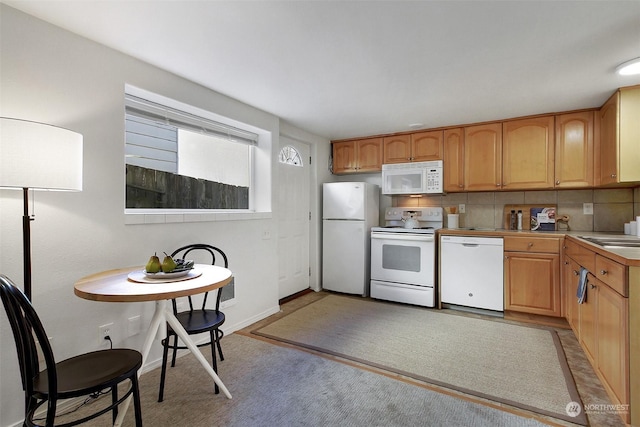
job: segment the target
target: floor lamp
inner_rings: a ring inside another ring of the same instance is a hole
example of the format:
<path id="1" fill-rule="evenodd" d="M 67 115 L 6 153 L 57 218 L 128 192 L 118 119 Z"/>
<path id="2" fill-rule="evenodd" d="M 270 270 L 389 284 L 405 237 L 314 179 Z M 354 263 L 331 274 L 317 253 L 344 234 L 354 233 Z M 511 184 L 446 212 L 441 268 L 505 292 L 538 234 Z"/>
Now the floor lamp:
<path id="1" fill-rule="evenodd" d="M 29 212 L 28 190 L 70 191 L 82 191 L 82 173 L 83 139 L 82 135 L 62 128 L 46 124 L 12 118 L 0 117 L 0 188 L 23 190 L 23 247 L 24 293 L 32 301 L 31 270 L 31 251 L 30 222 L 35 219 Z"/>

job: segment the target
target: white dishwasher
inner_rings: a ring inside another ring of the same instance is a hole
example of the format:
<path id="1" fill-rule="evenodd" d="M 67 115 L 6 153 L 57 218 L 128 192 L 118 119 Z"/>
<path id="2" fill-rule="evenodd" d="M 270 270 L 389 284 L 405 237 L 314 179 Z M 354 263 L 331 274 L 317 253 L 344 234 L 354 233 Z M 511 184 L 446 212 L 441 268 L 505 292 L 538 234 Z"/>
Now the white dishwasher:
<path id="1" fill-rule="evenodd" d="M 445 235 L 440 237 L 440 294 L 442 303 L 499 311 L 504 311 L 503 276 L 503 239 L 491 237 L 449 236 Z"/>

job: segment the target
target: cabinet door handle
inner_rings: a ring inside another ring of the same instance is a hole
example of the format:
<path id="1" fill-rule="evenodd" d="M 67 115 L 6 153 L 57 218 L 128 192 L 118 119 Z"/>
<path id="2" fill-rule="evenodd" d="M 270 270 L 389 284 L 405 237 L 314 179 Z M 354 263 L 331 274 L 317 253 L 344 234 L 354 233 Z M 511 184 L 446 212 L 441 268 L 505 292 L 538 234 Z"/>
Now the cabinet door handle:
<path id="1" fill-rule="evenodd" d="M 600 271 L 601 276 L 602 275 L 606 275 L 608 273 L 607 271 L 603 269 L 603 270 Z"/>
<path id="2" fill-rule="evenodd" d="M 573 274 L 576 276 L 580 275 L 579 274 L 579 272 L 577 270 L 573 270 Z"/>
<path id="3" fill-rule="evenodd" d="M 595 289 L 598 287 L 596 285 L 592 284 L 590 284 L 591 289 Z"/>
<path id="4" fill-rule="evenodd" d="M 498 183 L 497 182 L 496 186 L 499 187 L 502 185 Z"/>
<path id="5" fill-rule="evenodd" d="M 560 184 L 560 182 L 558 179 L 555 184 L 558 185 Z"/>
<path id="6" fill-rule="evenodd" d="M 611 174 L 611 178 L 616 178 L 616 174 Z"/>
<path id="7" fill-rule="evenodd" d="M 528 247 L 532 247 L 534 244 L 535 243 L 529 242 L 528 245 Z"/>

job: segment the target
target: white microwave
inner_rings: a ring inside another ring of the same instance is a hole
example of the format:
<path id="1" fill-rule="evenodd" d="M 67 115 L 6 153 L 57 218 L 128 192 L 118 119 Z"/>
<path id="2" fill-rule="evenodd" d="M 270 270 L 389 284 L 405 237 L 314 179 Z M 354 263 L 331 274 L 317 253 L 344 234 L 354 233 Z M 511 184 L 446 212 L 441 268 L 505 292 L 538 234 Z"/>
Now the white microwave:
<path id="1" fill-rule="evenodd" d="M 436 161 L 418 162 L 412 163 L 382 164 L 382 194 L 393 195 L 432 194 L 439 194 L 443 193 L 443 160 Z"/>

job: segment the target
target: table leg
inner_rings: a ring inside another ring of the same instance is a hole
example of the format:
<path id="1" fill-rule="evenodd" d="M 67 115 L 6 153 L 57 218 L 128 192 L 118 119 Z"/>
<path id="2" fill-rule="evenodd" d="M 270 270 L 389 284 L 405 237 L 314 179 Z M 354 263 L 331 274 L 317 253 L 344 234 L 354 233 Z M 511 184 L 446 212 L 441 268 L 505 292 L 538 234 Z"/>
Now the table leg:
<path id="1" fill-rule="evenodd" d="M 214 381 L 228 398 L 231 399 L 232 397 L 230 393 L 219 377 L 213 369 L 200 350 L 192 340 L 180 323 L 171 310 L 165 308 L 165 316 L 167 321 L 179 337 L 185 344 L 213 379 Z"/>
<path id="2" fill-rule="evenodd" d="M 141 354 L 142 354 L 142 366 L 144 366 L 154 340 L 159 330 L 164 324 L 166 320 L 165 318 L 166 302 L 165 300 L 156 301 L 155 311 L 146 335 Z M 118 415 L 113 425 L 115 427 L 121 427 L 133 396 L 131 394 L 121 405 L 118 411 Z M 138 372 L 138 378 L 142 373 L 142 368 Z"/>

